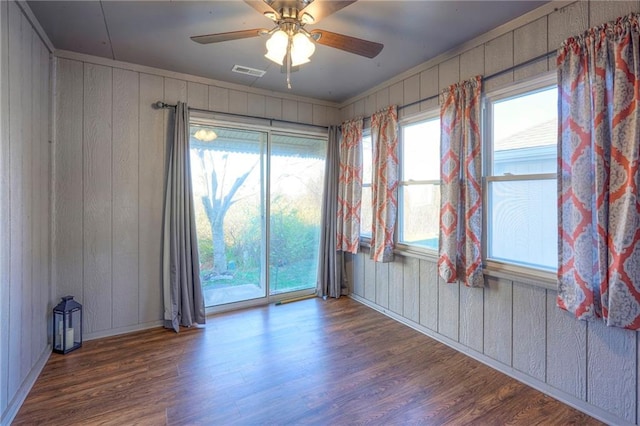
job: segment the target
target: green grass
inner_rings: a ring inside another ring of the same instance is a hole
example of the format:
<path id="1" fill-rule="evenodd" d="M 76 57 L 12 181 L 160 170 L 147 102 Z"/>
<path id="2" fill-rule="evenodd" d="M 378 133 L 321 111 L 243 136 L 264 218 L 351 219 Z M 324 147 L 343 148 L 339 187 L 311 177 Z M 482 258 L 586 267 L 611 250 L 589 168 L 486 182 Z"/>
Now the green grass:
<path id="1" fill-rule="evenodd" d="M 315 287 L 316 283 L 317 265 L 317 259 L 303 259 L 298 261 L 281 266 L 270 266 L 270 284 L 272 293 L 279 293 L 299 289 Z M 260 268 L 253 268 L 244 270 L 236 270 L 232 279 L 206 280 L 201 281 L 203 288 L 222 288 L 250 284 L 258 285 L 260 281 Z"/>

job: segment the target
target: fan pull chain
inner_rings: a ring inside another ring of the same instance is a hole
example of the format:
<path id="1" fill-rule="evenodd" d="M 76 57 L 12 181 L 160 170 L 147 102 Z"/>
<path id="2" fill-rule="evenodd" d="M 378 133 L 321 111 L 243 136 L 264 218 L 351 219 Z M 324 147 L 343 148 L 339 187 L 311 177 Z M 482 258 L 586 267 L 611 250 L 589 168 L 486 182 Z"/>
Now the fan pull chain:
<path id="1" fill-rule="evenodd" d="M 286 77 L 288 89 L 291 90 L 292 88 L 290 80 L 291 68 L 292 60 L 291 56 L 292 38 L 290 34 L 289 38 L 286 56 L 287 68 L 287 79 Z"/>

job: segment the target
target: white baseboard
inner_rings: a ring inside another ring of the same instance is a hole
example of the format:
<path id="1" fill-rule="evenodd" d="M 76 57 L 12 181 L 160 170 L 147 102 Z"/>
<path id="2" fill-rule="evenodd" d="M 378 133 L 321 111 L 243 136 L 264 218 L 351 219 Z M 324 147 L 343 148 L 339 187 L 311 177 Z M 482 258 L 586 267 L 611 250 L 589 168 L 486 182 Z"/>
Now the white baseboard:
<path id="1" fill-rule="evenodd" d="M 11 424 L 39 376 L 51 354 L 52 350 L 51 346 L 47 345 L 37 361 L 8 405 L 0 420 L 0 426 L 7 426 Z"/>
<path id="2" fill-rule="evenodd" d="M 634 425 L 598 407 L 592 405 L 587 402 L 553 387 L 544 382 L 540 381 L 496 360 L 476 351 L 434 331 L 412 321 L 355 294 L 351 293 L 348 297 L 385 315 L 462 353 L 537 390 L 562 402 L 601 421 L 611 425 L 632 426 Z"/>

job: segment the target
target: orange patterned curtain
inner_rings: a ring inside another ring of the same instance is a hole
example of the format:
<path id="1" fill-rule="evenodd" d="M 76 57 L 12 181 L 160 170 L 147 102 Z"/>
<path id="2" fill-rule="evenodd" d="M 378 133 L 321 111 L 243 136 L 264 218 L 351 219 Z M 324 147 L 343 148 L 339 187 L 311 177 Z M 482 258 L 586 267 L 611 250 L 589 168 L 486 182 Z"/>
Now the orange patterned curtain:
<path id="1" fill-rule="evenodd" d="M 397 106 L 390 106 L 372 116 L 371 132 L 373 152 L 372 201 L 373 221 L 370 258 L 378 262 L 393 262 L 394 235 L 395 223 L 397 212 L 397 191 L 399 178 L 398 155 L 398 141 Z"/>
<path id="2" fill-rule="evenodd" d="M 358 253 L 360 232 L 360 218 L 362 191 L 362 147 L 363 119 L 359 118 L 342 124 L 342 137 L 340 142 L 339 163 L 338 201 L 337 224 L 337 250 L 352 253 Z"/>
<path id="3" fill-rule="evenodd" d="M 438 268 L 440 276 L 448 283 L 463 281 L 465 285 L 470 287 L 483 286 L 481 239 L 482 239 L 482 190 L 480 113 L 481 77 L 479 76 L 471 80 L 455 84 L 442 93 L 440 101 L 441 107 L 441 200 Z"/>
<path id="4" fill-rule="evenodd" d="M 634 14 L 586 31 L 582 36 L 567 39 L 557 53 L 560 127 L 558 178 L 559 194 L 558 206 L 560 239 L 559 244 L 558 305 L 581 319 L 603 318 L 607 325 L 640 330 L 640 108 L 640 47 L 639 14 Z"/>

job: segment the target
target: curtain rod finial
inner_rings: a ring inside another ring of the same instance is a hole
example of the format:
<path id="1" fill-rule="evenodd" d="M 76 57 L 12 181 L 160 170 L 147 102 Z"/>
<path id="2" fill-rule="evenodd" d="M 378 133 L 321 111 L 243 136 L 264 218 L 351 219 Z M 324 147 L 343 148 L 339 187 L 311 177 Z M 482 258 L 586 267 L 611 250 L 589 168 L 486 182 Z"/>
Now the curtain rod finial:
<path id="1" fill-rule="evenodd" d="M 175 105 L 168 104 L 162 101 L 158 101 L 151 106 L 156 107 L 154 108 L 158 109 L 174 108 L 177 106 Z"/>

